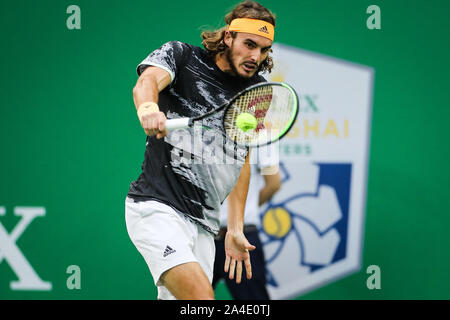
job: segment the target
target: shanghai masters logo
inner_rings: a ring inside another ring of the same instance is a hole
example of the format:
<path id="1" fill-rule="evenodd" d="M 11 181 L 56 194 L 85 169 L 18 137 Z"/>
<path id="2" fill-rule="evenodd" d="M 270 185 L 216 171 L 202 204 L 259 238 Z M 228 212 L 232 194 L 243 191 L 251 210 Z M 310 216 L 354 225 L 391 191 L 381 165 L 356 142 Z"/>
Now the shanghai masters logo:
<path id="1" fill-rule="evenodd" d="M 292 165 L 296 170 L 290 170 L 289 164 L 280 163 L 281 175 L 283 183 L 282 189 L 264 208 L 260 214 L 261 224 L 260 236 L 263 244 L 267 267 L 268 289 L 273 299 L 281 299 L 293 297 L 336 277 L 334 273 L 329 271 L 330 267 L 346 259 L 347 251 L 350 194 L 351 164 L 329 164 L 313 163 L 298 165 Z M 298 181 L 302 181 L 300 189 Z"/>

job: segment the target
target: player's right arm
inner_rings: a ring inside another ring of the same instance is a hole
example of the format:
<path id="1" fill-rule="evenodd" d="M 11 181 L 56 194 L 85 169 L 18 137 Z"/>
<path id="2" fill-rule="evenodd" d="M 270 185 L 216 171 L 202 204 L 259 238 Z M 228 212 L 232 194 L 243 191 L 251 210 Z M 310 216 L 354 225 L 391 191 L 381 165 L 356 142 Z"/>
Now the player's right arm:
<path id="1" fill-rule="evenodd" d="M 171 81 L 171 76 L 166 70 L 154 66 L 150 66 L 144 70 L 138 79 L 133 91 L 133 98 L 137 113 L 142 127 L 147 135 L 156 135 L 157 139 L 164 137 L 167 133 L 165 126 L 166 117 L 163 112 L 159 111 L 158 102 L 158 96 L 160 91 L 161 91 L 169 85 Z"/>

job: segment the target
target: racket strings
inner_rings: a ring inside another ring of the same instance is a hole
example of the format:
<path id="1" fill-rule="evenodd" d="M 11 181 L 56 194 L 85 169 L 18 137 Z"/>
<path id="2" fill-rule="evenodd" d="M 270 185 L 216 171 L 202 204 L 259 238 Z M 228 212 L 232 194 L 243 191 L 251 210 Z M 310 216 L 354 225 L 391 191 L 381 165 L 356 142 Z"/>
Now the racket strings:
<path id="1" fill-rule="evenodd" d="M 291 90 L 283 86 L 270 84 L 266 84 L 254 88 L 248 91 L 235 100 L 229 108 L 225 111 L 224 120 L 224 128 L 228 137 L 239 143 L 247 145 L 262 145 L 276 140 L 286 132 L 291 127 L 296 115 L 297 109 L 297 101 L 296 97 Z M 237 117 L 244 112 L 249 113 L 256 118 L 257 124 L 256 128 L 252 130 L 244 131 L 239 128 L 236 123 Z"/>
<path id="2" fill-rule="evenodd" d="M 293 115 L 295 115 L 295 104 L 293 100 L 293 97 L 289 90 L 283 87 L 278 87 L 273 89 L 275 91 L 271 106 L 265 117 L 266 126 L 270 131 L 270 135 L 274 136 L 278 136 L 284 133 L 284 131 L 288 128 L 292 121 Z"/>
<path id="3" fill-rule="evenodd" d="M 228 109 L 225 114 L 224 121 L 225 130 L 227 134 L 231 139 L 240 143 L 248 144 L 257 140 L 259 130 L 264 129 L 264 118 L 267 111 L 269 109 L 272 97 L 272 87 L 268 85 L 266 86 L 261 86 L 253 89 L 240 96 Z M 249 113 L 257 119 L 257 126 L 255 130 L 250 130 L 245 132 L 237 127 L 236 122 L 238 115 L 245 112 L 245 113 Z"/>

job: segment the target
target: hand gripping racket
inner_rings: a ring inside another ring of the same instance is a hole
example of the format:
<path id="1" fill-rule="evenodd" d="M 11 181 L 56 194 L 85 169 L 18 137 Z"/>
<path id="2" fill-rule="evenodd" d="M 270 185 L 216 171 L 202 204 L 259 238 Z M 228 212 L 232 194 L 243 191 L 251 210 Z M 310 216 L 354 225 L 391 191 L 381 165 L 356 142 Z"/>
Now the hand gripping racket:
<path id="1" fill-rule="evenodd" d="M 250 147 L 261 146 L 277 141 L 287 134 L 292 127 L 296 119 L 299 109 L 298 97 L 294 89 L 285 83 L 263 82 L 249 87 L 237 94 L 231 99 L 220 107 L 197 117 L 189 118 L 170 119 L 166 120 L 166 130 L 171 130 L 190 127 L 197 121 L 201 120 L 223 111 L 222 126 L 227 137 L 238 144 Z"/>

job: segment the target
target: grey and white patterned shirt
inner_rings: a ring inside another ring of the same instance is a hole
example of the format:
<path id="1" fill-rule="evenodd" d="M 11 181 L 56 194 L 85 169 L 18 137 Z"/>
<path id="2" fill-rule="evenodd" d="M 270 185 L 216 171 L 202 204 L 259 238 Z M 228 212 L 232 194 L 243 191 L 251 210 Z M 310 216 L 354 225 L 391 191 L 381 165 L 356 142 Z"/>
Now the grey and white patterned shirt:
<path id="1" fill-rule="evenodd" d="M 220 227 L 220 206 L 234 187 L 248 151 L 247 149 L 236 145 L 223 136 L 221 116 L 219 112 L 216 116 L 206 119 L 198 126 L 188 129 L 179 129 L 171 132 L 163 139 L 147 137 L 145 156 L 141 173 L 137 180 L 131 183 L 128 196 L 136 201 L 156 200 L 168 205 L 175 209 L 178 213 L 183 214 L 212 234 L 217 234 Z M 199 115 L 222 105 L 239 92 L 251 85 L 266 81 L 262 76 L 256 75 L 248 79 L 232 76 L 220 70 L 211 56 L 202 48 L 172 40 L 153 52 L 138 65 L 137 72 L 139 76 L 148 66 L 155 66 L 168 71 L 171 76 L 171 83 L 159 95 L 158 105 L 168 118 L 190 117 Z M 202 125 L 210 128 L 206 131 Z"/>

